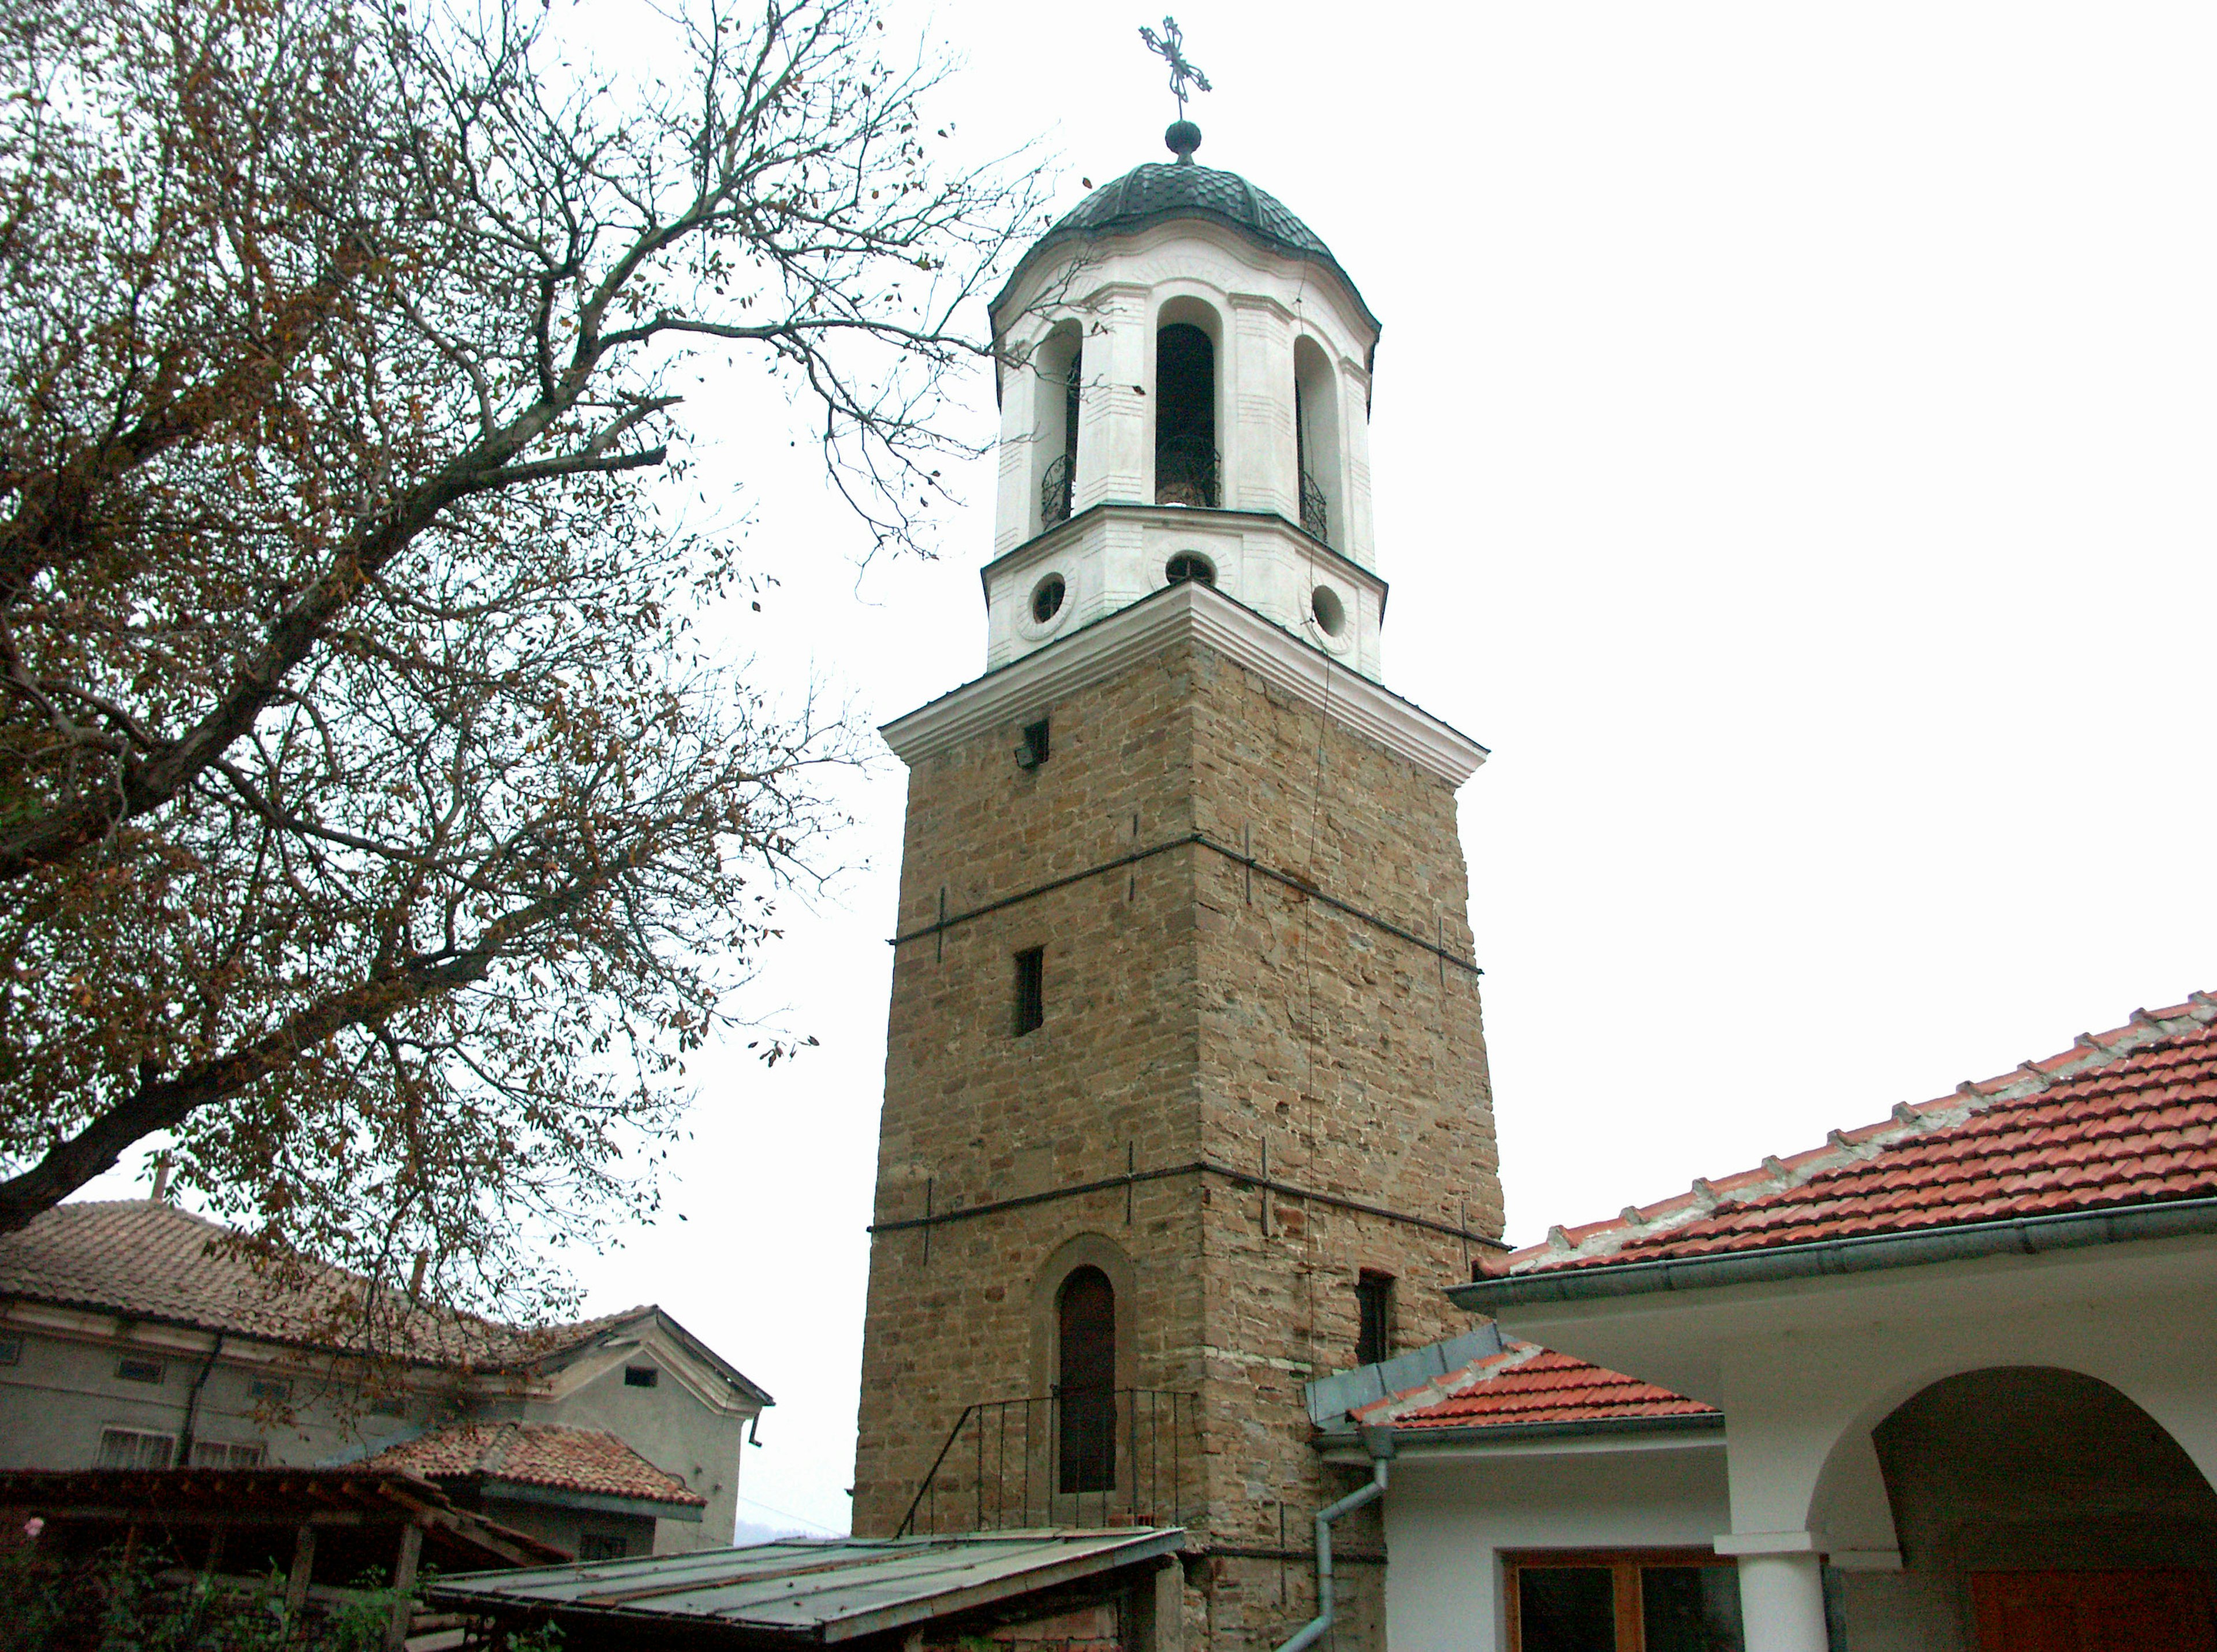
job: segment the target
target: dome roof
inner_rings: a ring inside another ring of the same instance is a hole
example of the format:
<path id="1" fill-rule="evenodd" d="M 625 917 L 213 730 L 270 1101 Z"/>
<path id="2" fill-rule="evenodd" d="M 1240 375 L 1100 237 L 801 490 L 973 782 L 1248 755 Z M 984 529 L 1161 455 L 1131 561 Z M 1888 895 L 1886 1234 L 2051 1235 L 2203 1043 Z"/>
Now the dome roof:
<path id="1" fill-rule="evenodd" d="M 1379 327 L 1356 288 L 1319 237 L 1275 197 L 1235 173 L 1205 167 L 1183 158 L 1176 163 L 1146 163 L 1091 193 L 1046 232 L 1026 253 L 992 307 L 997 313 L 1026 270 L 1049 249 L 1066 242 L 1131 234 L 1173 218 L 1199 217 L 1220 223 L 1271 251 L 1320 265 L 1338 278 L 1373 329 Z"/>

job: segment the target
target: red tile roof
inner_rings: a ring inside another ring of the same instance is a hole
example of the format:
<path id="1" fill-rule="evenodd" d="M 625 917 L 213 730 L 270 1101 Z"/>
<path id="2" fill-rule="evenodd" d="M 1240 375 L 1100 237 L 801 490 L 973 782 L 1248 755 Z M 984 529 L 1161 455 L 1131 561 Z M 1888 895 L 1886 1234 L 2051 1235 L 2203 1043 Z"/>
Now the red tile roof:
<path id="1" fill-rule="evenodd" d="M 1538 1424 L 1596 1423 L 1679 1416 L 1719 1416 L 1714 1408 L 1644 1381 L 1527 1342 L 1504 1338 L 1504 1349 L 1422 1386 L 1376 1401 L 1349 1414 L 1354 1423 L 1413 1431 Z"/>
<path id="2" fill-rule="evenodd" d="M 2080 1037 L 2072 1049 L 1920 1105 L 1899 1105 L 1888 1121 L 1831 1134 L 1826 1145 L 1722 1179 L 1696 1180 L 1691 1191 L 1581 1228 L 1552 1229 L 1547 1241 L 1485 1264 L 1488 1277 L 1758 1250 L 1825 1241 L 2217 1196 L 2217 999 L 2199 992 L 2182 1005 L 2135 1014 L 2125 1027 Z"/>
<path id="3" fill-rule="evenodd" d="M 374 1290 L 365 1278 L 340 1269 L 311 1265 L 303 1281 L 263 1270 L 234 1230 L 164 1202 L 129 1200 L 66 1202 L 43 1213 L 19 1233 L 0 1236 L 0 1296 L 179 1324 L 299 1346 L 345 1350 L 361 1347 L 366 1328 L 377 1346 L 408 1358 L 444 1366 L 505 1366 L 565 1353 L 614 1327 L 655 1311 L 649 1308 L 537 1331 L 417 1307 L 398 1292 Z"/>
<path id="4" fill-rule="evenodd" d="M 560 1425 L 512 1422 L 453 1425 L 393 1446 L 367 1461 L 366 1469 L 407 1470 L 433 1482 L 473 1479 L 509 1482 L 695 1507 L 705 1507 L 707 1499 L 688 1488 L 680 1477 L 656 1467 L 613 1433 Z"/>

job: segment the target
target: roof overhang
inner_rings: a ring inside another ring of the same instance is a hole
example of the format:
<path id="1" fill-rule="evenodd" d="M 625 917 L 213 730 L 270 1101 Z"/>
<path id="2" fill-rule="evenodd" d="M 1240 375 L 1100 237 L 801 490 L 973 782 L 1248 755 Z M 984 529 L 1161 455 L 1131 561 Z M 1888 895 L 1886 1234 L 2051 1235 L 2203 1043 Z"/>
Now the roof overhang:
<path id="1" fill-rule="evenodd" d="M 481 1496 L 497 1500 L 696 1523 L 702 1521 L 705 1500 L 700 1502 L 656 1500 L 552 1486 L 488 1474 L 475 1476 Z"/>
<path id="2" fill-rule="evenodd" d="M 837 1644 L 997 1607 L 1161 1562 L 1181 1549 L 1186 1535 L 1181 1528 L 1133 1528 L 1102 1531 L 1040 1530 L 925 1538 L 800 1541 L 448 1578 L 433 1585 L 429 1596 L 442 1606 L 472 1612 L 527 1613 L 640 1633 L 713 1635 L 735 1644 Z"/>
<path id="3" fill-rule="evenodd" d="M 1165 587 L 882 726 L 880 733 L 896 754 L 911 765 L 1035 710 L 1041 703 L 1095 683 L 1180 640 L 1198 641 L 1249 669 L 1272 687 L 1318 710 L 1454 787 L 1464 783 L 1489 755 L 1485 746 L 1215 588 L 1191 579 Z"/>
<path id="4" fill-rule="evenodd" d="M 1577 1454 L 1722 1444 L 1726 1420 L 1720 1412 L 1557 1422 L 1392 1429 L 1396 1463 L 1428 1458 Z M 1372 1460 L 1362 1445 L 1358 1430 L 1319 1433 L 1313 1444 L 1329 1462 L 1365 1465 Z"/>
<path id="5" fill-rule="evenodd" d="M 2001 1256 L 2031 1256 L 2104 1245 L 2217 1234 L 2217 1198 L 2195 1198 L 2086 1211 L 2065 1211 L 1999 1222 L 1958 1224 L 1914 1232 L 1853 1236 L 1817 1242 L 1682 1258 L 1540 1269 L 1448 1287 L 1446 1294 L 1460 1309 L 1490 1315 L 1516 1307 L 1604 1302 L 1609 1299 L 1835 1277 Z"/>

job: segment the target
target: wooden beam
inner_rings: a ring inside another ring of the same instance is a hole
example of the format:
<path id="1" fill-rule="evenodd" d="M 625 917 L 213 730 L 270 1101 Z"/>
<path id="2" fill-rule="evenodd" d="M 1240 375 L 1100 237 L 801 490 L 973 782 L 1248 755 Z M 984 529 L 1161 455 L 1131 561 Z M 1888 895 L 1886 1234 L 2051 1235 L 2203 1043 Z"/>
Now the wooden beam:
<path id="1" fill-rule="evenodd" d="M 393 1574 L 392 1586 L 396 1594 L 384 1641 L 385 1652 L 403 1652 L 415 1603 L 412 1597 L 423 1538 L 423 1526 L 411 1523 L 403 1529 Z"/>
<path id="2" fill-rule="evenodd" d="M 285 1601 L 285 1620 L 288 1625 L 293 1623 L 305 1606 L 312 1580 L 317 1544 L 316 1529 L 312 1524 L 303 1523 L 298 1529 L 293 1562 L 287 1578 Z"/>

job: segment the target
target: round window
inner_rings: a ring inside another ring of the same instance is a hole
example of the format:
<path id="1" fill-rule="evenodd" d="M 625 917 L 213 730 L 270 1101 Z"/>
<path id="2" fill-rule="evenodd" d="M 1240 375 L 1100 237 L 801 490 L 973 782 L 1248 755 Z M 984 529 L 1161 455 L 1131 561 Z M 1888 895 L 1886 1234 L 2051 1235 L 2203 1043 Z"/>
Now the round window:
<path id="1" fill-rule="evenodd" d="M 1031 616 L 1035 623 L 1044 624 L 1052 620 L 1062 607 L 1066 593 L 1065 581 L 1060 574 L 1050 573 L 1035 585 L 1030 599 Z"/>
<path id="2" fill-rule="evenodd" d="M 1338 637 L 1347 625 L 1345 607 L 1337 594 L 1326 586 L 1318 585 L 1312 589 L 1311 604 L 1312 616 L 1318 627 L 1329 636 Z"/>
<path id="3" fill-rule="evenodd" d="M 1216 570 L 1208 559 L 1196 552 L 1184 551 L 1173 555 L 1165 565 L 1165 576 L 1170 585 L 1194 580 L 1213 587 L 1216 580 Z"/>

